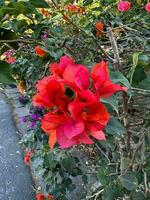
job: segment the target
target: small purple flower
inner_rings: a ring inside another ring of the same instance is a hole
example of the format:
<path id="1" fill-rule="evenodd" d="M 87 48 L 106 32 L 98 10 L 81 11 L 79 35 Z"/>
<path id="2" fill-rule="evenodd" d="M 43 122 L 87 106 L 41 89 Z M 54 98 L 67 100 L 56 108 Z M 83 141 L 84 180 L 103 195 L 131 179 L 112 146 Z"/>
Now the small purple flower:
<path id="1" fill-rule="evenodd" d="M 29 127 L 32 129 L 33 127 L 34 129 L 35 123 L 35 122 L 31 122 Z"/>
<path id="2" fill-rule="evenodd" d="M 19 95 L 19 102 L 23 104 L 24 104 L 25 100 L 25 98 L 22 94 L 20 97 Z"/>
<path id="3" fill-rule="evenodd" d="M 32 113 L 31 118 L 36 121 L 39 119 L 39 115 L 37 114 L 33 114 Z"/>
<path id="4" fill-rule="evenodd" d="M 24 115 L 21 119 L 22 123 L 26 123 L 27 121 L 26 115 L 25 117 Z"/>

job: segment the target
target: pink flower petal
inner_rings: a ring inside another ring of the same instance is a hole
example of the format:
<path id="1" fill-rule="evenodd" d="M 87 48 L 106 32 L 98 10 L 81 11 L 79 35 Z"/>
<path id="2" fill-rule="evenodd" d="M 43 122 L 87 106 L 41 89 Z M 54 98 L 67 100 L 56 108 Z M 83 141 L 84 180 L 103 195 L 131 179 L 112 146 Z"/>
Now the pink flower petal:
<path id="1" fill-rule="evenodd" d="M 82 133 L 84 129 L 84 125 L 82 121 L 78 122 L 71 120 L 67 122 L 66 122 L 63 127 L 64 132 L 65 136 L 69 139 L 71 139 L 76 136 Z"/>
<path id="2" fill-rule="evenodd" d="M 106 140 L 105 135 L 103 131 L 94 131 L 96 132 L 91 132 L 90 135 L 98 140 Z"/>
<path id="3" fill-rule="evenodd" d="M 80 69 L 78 70 L 75 76 L 75 83 L 81 90 L 85 90 L 89 88 L 90 84 L 89 73 L 88 69 L 84 67 L 81 65 Z"/>
<path id="4" fill-rule="evenodd" d="M 119 91 L 126 91 L 128 88 L 120 86 L 119 84 L 115 84 L 112 82 L 108 80 L 108 81 L 105 82 L 100 92 L 100 97 L 103 98 L 109 98 L 110 97 L 115 93 Z"/>
<path id="5" fill-rule="evenodd" d="M 88 144 L 93 144 L 94 143 L 90 138 L 84 131 L 83 133 L 76 137 L 79 143 Z"/>
<path id="6" fill-rule="evenodd" d="M 57 140 L 59 144 L 62 149 L 68 148 L 74 145 L 78 144 L 77 140 L 73 139 L 68 139 L 64 133 L 64 125 L 63 124 L 59 126 L 56 130 Z"/>
<path id="7" fill-rule="evenodd" d="M 93 67 L 91 72 L 91 76 L 94 82 L 100 81 L 98 82 L 101 84 L 105 83 L 103 82 L 109 79 L 109 75 L 107 62 L 103 61 L 101 61 L 101 62 L 97 64 Z"/>

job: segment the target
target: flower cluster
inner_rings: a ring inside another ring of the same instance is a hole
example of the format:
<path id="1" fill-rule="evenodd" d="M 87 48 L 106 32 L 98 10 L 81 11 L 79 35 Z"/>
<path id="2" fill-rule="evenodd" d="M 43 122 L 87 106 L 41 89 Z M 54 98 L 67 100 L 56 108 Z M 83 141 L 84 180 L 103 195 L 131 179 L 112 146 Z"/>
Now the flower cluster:
<path id="1" fill-rule="evenodd" d="M 145 10 L 148 12 L 150 12 L 150 2 L 145 5 Z"/>
<path id="2" fill-rule="evenodd" d="M 16 50 L 8 49 L 10 50 L 5 51 L 3 54 L 4 57 L 6 62 L 10 63 L 11 64 L 15 63 L 16 60 L 14 56 L 16 54 Z"/>
<path id="3" fill-rule="evenodd" d="M 36 199 L 39 200 L 54 200 L 54 196 L 51 194 L 47 195 L 47 196 L 41 193 L 39 193 L 36 195 Z"/>
<path id="4" fill-rule="evenodd" d="M 41 7 L 40 12 L 43 16 L 48 17 L 50 16 L 50 13 L 46 10 L 43 8 L 42 9 Z"/>
<path id="5" fill-rule="evenodd" d="M 96 30 L 96 36 L 98 37 L 103 35 L 104 27 L 103 23 L 100 21 L 98 22 L 97 22 L 95 26 Z"/>
<path id="6" fill-rule="evenodd" d="M 31 113 L 27 116 L 23 116 L 21 119 L 22 123 L 27 123 L 28 122 L 30 130 L 31 129 L 35 127 L 35 126 L 41 118 L 43 115 L 44 110 L 43 109 L 42 107 L 35 107 L 33 110 L 31 107 L 30 112 Z"/>
<path id="7" fill-rule="evenodd" d="M 118 91 L 124 91 L 128 89 L 112 82 L 109 77 L 108 68 L 107 63 L 103 61 L 95 65 L 90 73 L 86 66 L 80 64 L 76 64 L 73 59 L 65 55 L 66 56 L 61 57 L 59 63 L 54 63 L 50 65 L 50 69 L 51 75 L 46 77 L 39 81 L 36 85 L 38 92 L 33 98 L 33 106 L 42 106 L 47 109 L 48 109 L 48 113 L 45 114 L 41 121 L 41 127 L 49 136 L 49 145 L 52 150 L 57 141 L 61 148 L 67 148 L 81 143 L 86 144 L 92 144 L 93 142 L 92 137 L 98 140 L 105 140 L 105 135 L 103 131 L 109 120 L 110 116 L 106 108 L 99 100 L 102 98 L 108 98 Z"/>
<path id="8" fill-rule="evenodd" d="M 32 155 L 31 151 L 27 151 L 24 158 L 24 162 L 27 166 L 30 162 L 30 160 Z"/>
<path id="9" fill-rule="evenodd" d="M 120 1 L 117 5 L 118 10 L 122 12 L 124 12 L 128 11 L 131 7 L 132 6 L 131 2 L 127 1 Z M 150 3 L 147 3 L 145 6 L 145 10 L 148 12 L 150 12 Z"/>
<path id="10" fill-rule="evenodd" d="M 84 14 L 85 12 L 85 8 L 84 7 L 80 7 L 76 5 L 72 4 L 71 4 L 67 6 L 66 5 L 66 10 L 69 12 L 75 13 Z"/>
<path id="11" fill-rule="evenodd" d="M 29 100 L 25 95 L 21 94 L 18 99 L 21 104 L 26 104 Z"/>
<path id="12" fill-rule="evenodd" d="M 46 54 L 46 52 L 39 46 L 35 46 L 35 50 L 34 48 L 36 54 L 40 57 L 44 57 Z"/>

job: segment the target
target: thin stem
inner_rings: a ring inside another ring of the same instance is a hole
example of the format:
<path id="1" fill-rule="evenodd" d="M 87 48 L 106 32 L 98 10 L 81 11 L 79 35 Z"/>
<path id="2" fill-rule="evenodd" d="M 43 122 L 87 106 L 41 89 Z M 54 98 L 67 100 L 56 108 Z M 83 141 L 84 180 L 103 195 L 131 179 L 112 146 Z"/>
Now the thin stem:
<path id="1" fill-rule="evenodd" d="M 29 39 L 31 40 L 21 39 L 13 39 L 11 40 L 0 40 L 0 43 L 16 43 L 17 41 L 17 43 L 21 42 L 26 43 L 32 43 L 37 41 L 35 40 L 33 40 Z"/>
<path id="2" fill-rule="evenodd" d="M 102 154 L 105 156 L 109 163 L 111 162 L 109 158 L 106 154 L 100 147 L 98 144 L 95 144 L 95 145 L 97 148 L 101 153 Z"/>

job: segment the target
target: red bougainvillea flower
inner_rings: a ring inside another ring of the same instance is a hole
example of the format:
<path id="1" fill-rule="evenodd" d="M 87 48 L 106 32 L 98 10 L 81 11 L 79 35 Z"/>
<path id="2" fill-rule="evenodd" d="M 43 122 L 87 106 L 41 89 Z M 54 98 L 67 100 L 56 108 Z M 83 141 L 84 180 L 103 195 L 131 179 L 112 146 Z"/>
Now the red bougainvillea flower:
<path id="1" fill-rule="evenodd" d="M 57 80 L 53 79 L 52 80 L 50 76 L 48 77 L 46 77 L 38 82 L 36 86 L 37 90 L 39 91 L 33 98 L 33 105 L 36 106 L 41 106 L 45 108 L 51 108 L 57 106 L 58 106 L 62 109 L 65 108 L 66 104 L 67 103 L 69 99 L 65 96 L 61 83 Z"/>
<path id="2" fill-rule="evenodd" d="M 43 8 L 41 8 L 40 11 L 43 16 L 48 17 L 50 16 L 50 13 Z"/>
<path id="3" fill-rule="evenodd" d="M 49 67 L 50 72 L 54 75 L 57 75 L 62 78 L 63 73 L 65 69 L 68 65 L 72 65 L 74 64 L 74 60 L 68 56 L 66 54 L 64 57 L 63 55 L 60 59 L 60 62 L 58 63 L 54 63 L 50 64 L 50 69 Z"/>
<path id="4" fill-rule="evenodd" d="M 109 78 L 109 76 L 108 67 L 106 62 L 103 61 L 97 64 L 92 68 L 91 75 L 93 82 L 93 87 L 96 93 L 96 96 L 99 98 L 107 98 L 111 96 L 116 92 L 121 91 L 126 91 L 127 89 L 126 87 L 122 87 L 118 84 L 114 84 Z"/>
<path id="5" fill-rule="evenodd" d="M 122 12 L 128 11 L 131 7 L 131 2 L 127 1 L 120 1 L 117 6 L 118 10 Z"/>
<path id="6" fill-rule="evenodd" d="M 96 27 L 96 36 L 98 37 L 103 35 L 104 27 L 103 23 L 101 21 L 97 23 L 95 27 Z"/>
<path id="7" fill-rule="evenodd" d="M 99 98 L 108 98 L 116 92 L 120 91 L 124 91 L 128 89 L 112 82 L 109 77 L 108 68 L 107 63 L 103 61 L 95 65 L 92 69 L 90 73 L 86 66 L 80 64 L 76 64 L 73 59 L 67 56 L 62 56 L 59 63 L 54 63 L 50 65 L 50 69 L 51 75 L 40 80 L 36 85 L 37 90 L 37 94 L 33 98 L 33 105 L 37 106 L 41 106 L 48 109 L 48 113 L 41 119 L 41 127 L 44 132 L 48 134 L 49 138 L 49 145 L 52 150 L 56 142 L 64 149 L 81 143 L 86 144 L 92 144 L 93 142 L 92 138 L 99 140 L 106 140 L 103 130 L 106 126 L 109 120 L 110 116 L 107 110 L 103 104 L 99 102 Z"/>
<path id="8" fill-rule="evenodd" d="M 109 114 L 106 109 L 104 105 L 103 105 L 97 101 L 92 103 L 85 103 L 78 101 L 80 100 L 75 99 L 72 103 L 69 104 L 69 111 L 71 115 L 69 116 L 65 116 L 64 114 L 60 113 L 61 114 L 55 113 L 55 114 L 50 112 L 44 116 L 44 117 L 41 122 L 42 126 L 41 127 L 45 132 L 49 134 L 49 145 L 52 150 L 57 140 L 61 148 L 68 148 L 76 144 L 81 144 L 79 143 L 87 144 L 91 144 L 94 142 L 90 139 L 90 135 L 97 139 L 101 140 L 105 140 L 105 136 L 102 130 L 106 125 L 109 119 Z"/>
<path id="9" fill-rule="evenodd" d="M 79 64 L 73 64 L 71 65 L 67 65 L 67 66 L 64 71 L 63 76 L 64 81 L 66 81 L 69 85 L 69 83 L 74 85 L 78 87 L 81 90 L 85 90 L 89 88 L 90 84 L 90 75 L 88 70 L 86 66 Z"/>
<path id="10" fill-rule="evenodd" d="M 38 46 L 36 46 L 35 49 L 35 53 L 40 57 L 44 57 L 46 53 L 45 51 Z"/>
<path id="11" fill-rule="evenodd" d="M 44 195 L 40 193 L 39 192 L 36 196 L 36 199 L 39 200 L 46 200 L 46 199 L 45 195 Z"/>
<path id="12" fill-rule="evenodd" d="M 16 60 L 14 56 L 16 54 L 16 50 L 9 49 L 3 53 L 3 54 L 1 55 L 5 57 L 5 61 L 11 64 L 15 63 Z"/>
<path id="13" fill-rule="evenodd" d="M 96 26 L 95 26 L 98 31 L 103 31 L 104 30 L 104 26 L 102 22 L 101 21 L 97 23 Z"/>
<path id="14" fill-rule="evenodd" d="M 79 89 L 84 90 L 88 88 L 90 84 L 90 75 L 88 70 L 86 66 L 79 64 L 75 64 L 73 59 L 67 56 L 62 56 L 59 63 L 54 63 L 50 65 L 50 70 L 52 73 L 52 75 L 57 75 L 61 78 L 69 85 L 72 87 L 77 87 Z"/>
<path id="15" fill-rule="evenodd" d="M 44 129 L 44 133 L 45 131 L 49 136 L 49 145 L 52 150 L 57 140 L 56 135 L 56 130 L 59 125 L 64 123 L 67 120 L 65 116 L 63 115 L 65 114 L 59 113 L 60 114 L 54 113 L 48 112 L 50 113 L 45 114 L 45 115 L 41 122 L 41 127 L 43 131 Z"/>
<path id="16" fill-rule="evenodd" d="M 76 123 L 70 119 L 67 119 L 65 115 L 61 113 L 60 114 L 56 113 L 54 113 L 56 114 L 49 112 L 44 117 L 41 122 L 41 127 L 48 135 L 49 133 L 49 145 L 52 150 L 57 140 L 62 149 L 63 148 L 68 148 L 78 143 L 72 136 L 80 134 L 83 129 L 83 124 Z M 80 130 L 80 126 L 82 126 L 82 130 Z M 68 127 L 70 132 L 68 133 Z"/>
<path id="17" fill-rule="evenodd" d="M 11 56 L 7 58 L 6 61 L 7 62 L 11 64 L 15 63 L 16 59 L 13 57 Z"/>
<path id="18" fill-rule="evenodd" d="M 148 12 L 150 12 L 150 2 L 145 5 L 145 10 Z"/>
<path id="19" fill-rule="evenodd" d="M 24 163 L 27 164 L 29 164 L 32 154 L 31 151 L 28 151 L 25 155 L 24 159 Z"/>
<path id="20" fill-rule="evenodd" d="M 97 101 L 90 103 L 84 103 L 80 101 L 77 99 L 75 99 L 74 102 L 70 103 L 69 106 L 69 110 L 74 120 L 81 120 L 84 124 L 84 132 L 88 135 L 90 135 L 99 140 L 105 140 L 105 136 L 103 132 L 102 131 L 107 124 L 109 120 L 109 114 L 107 110 L 104 105 Z"/>

